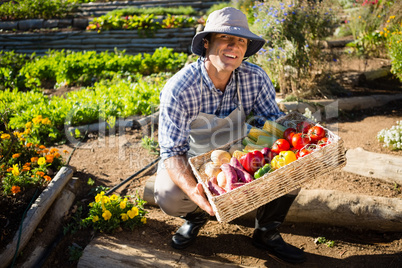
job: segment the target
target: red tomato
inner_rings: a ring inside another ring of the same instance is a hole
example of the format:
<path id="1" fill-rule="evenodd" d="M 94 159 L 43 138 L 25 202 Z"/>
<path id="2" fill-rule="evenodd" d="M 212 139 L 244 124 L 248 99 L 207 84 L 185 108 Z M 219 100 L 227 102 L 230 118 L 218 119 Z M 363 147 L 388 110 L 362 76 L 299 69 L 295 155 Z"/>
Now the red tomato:
<path id="1" fill-rule="evenodd" d="M 320 147 L 320 148 L 325 146 L 331 143 L 328 139 L 329 138 L 325 137 L 317 141 L 317 146 Z"/>
<path id="2" fill-rule="evenodd" d="M 314 126 L 314 125 L 306 121 L 302 121 L 304 122 L 299 122 L 296 127 L 297 132 L 303 133 L 307 133 L 310 128 Z"/>
<path id="3" fill-rule="evenodd" d="M 313 150 L 307 148 L 303 148 L 299 150 L 296 155 L 297 158 L 303 157 L 313 152 Z"/>
<path id="4" fill-rule="evenodd" d="M 275 141 L 271 148 L 271 151 L 277 154 L 278 154 L 282 151 L 286 151 L 290 149 L 290 145 L 288 141 L 284 139 L 279 139 Z"/>
<path id="5" fill-rule="evenodd" d="M 311 141 L 308 135 L 301 133 L 297 133 L 293 135 L 292 140 L 292 144 L 295 149 L 299 150 L 305 146 L 311 143 Z"/>
<path id="6" fill-rule="evenodd" d="M 325 137 L 326 134 L 324 128 L 323 128 L 320 126 L 313 126 L 313 127 L 309 129 L 307 133 L 310 137 L 312 142 L 316 143 L 316 142 Z"/>
<path id="7" fill-rule="evenodd" d="M 290 144 L 291 142 L 292 136 L 297 132 L 295 128 L 288 128 L 284 131 L 283 138 L 286 139 Z"/>

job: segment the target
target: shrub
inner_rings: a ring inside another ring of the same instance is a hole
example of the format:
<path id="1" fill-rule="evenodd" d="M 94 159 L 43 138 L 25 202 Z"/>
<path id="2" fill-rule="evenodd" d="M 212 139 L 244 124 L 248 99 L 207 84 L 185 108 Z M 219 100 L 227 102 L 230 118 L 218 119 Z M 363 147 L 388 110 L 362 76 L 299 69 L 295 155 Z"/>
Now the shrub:
<path id="1" fill-rule="evenodd" d="M 391 71 L 402 83 L 402 23 L 401 19 L 397 20 L 395 15 L 390 16 L 385 25 L 385 26 L 379 34 L 385 38 L 386 38 L 388 47 L 388 54 L 391 60 L 391 64 L 392 66 Z"/>
<path id="2" fill-rule="evenodd" d="M 275 1 L 277 0 L 257 4 L 253 7 L 254 11 L 254 23 L 251 28 L 268 42 L 251 60 L 261 65 L 279 86 L 282 93 L 286 93 L 291 92 L 295 93 L 300 88 L 299 84 L 302 79 L 310 79 L 312 75 L 311 72 L 315 68 L 322 68 L 322 49 L 317 41 L 331 35 L 333 31 L 336 20 L 334 14 L 335 11 L 321 3 L 316 4 L 309 1 L 299 1 L 295 4 L 292 4 L 293 1 Z"/>
<path id="3" fill-rule="evenodd" d="M 0 132 L 0 192 L 3 196 L 12 194 L 16 195 L 30 188 L 45 186 L 52 179 L 50 175 L 59 170 L 63 164 L 61 155 L 56 148 L 49 149 L 39 143 L 36 143 L 35 132 L 40 131 L 42 126 L 46 126 L 51 124 L 50 119 L 38 116 L 26 124 L 24 131 L 12 131 L 9 126 L 8 122 L 11 112 L 9 109 L 4 109 L 0 114 L 5 130 Z"/>
<path id="4" fill-rule="evenodd" d="M 145 216 L 147 212 L 144 209 L 145 201 L 138 196 L 133 200 L 128 197 L 122 198 L 121 196 L 113 194 L 109 197 L 103 191 L 95 196 L 95 201 L 89 204 L 90 209 L 89 210 L 88 217 L 81 221 L 81 225 L 86 228 L 92 227 L 94 230 L 98 230 L 102 232 L 110 233 L 117 230 L 119 228 L 123 228 L 132 230 L 136 227 L 146 224 L 146 220 Z"/>

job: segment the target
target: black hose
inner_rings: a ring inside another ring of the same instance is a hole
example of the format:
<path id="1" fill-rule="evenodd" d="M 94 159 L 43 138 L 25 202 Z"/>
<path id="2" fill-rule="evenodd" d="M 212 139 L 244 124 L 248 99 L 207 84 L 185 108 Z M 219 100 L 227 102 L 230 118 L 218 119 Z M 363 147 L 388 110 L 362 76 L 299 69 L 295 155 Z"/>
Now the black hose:
<path id="1" fill-rule="evenodd" d="M 160 157 L 157 158 L 146 166 L 129 177 L 117 185 L 115 186 L 111 189 L 106 192 L 105 195 L 109 195 L 110 194 L 120 187 L 128 182 L 142 172 L 155 164 L 160 160 Z"/>

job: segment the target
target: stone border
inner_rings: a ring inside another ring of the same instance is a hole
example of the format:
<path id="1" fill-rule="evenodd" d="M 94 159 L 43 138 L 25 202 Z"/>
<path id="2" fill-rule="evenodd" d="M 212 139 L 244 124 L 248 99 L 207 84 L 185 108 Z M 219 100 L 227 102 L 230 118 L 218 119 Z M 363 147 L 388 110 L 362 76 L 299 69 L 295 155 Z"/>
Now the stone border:
<path id="1" fill-rule="evenodd" d="M 89 20 L 86 18 L 75 18 L 71 19 L 51 19 L 47 20 L 43 19 L 32 19 L 13 21 L 0 21 L 0 29 L 7 30 L 18 30 L 25 31 L 29 30 L 47 28 L 47 29 L 56 28 L 65 28 L 72 27 L 80 29 L 85 29 L 88 25 Z"/>

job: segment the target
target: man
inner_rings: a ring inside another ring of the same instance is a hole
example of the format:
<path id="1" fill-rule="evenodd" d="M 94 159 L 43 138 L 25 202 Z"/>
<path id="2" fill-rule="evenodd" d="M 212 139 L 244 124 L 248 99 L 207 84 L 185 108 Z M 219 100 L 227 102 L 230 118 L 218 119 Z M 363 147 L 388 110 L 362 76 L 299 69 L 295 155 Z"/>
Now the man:
<path id="1" fill-rule="evenodd" d="M 154 193 L 156 202 L 165 213 L 184 218 L 185 222 L 172 238 L 172 248 L 184 249 L 193 243 L 200 229 L 214 212 L 205 195 L 201 184 L 197 183 L 188 163 L 188 157 L 207 152 L 247 135 L 246 116 L 250 114 L 268 119 L 275 119 L 282 115 L 275 101 L 275 90 L 267 74 L 262 68 L 243 60 L 256 53 L 264 45 L 265 40 L 250 31 L 246 16 L 240 11 L 231 7 L 215 11 L 209 16 L 204 30 L 194 36 L 192 43 L 192 52 L 200 57 L 197 61 L 183 68 L 168 81 L 161 93 L 161 99 L 159 125 L 159 142 L 161 150 L 161 160 L 156 178 Z M 286 195 L 258 208 L 256 219 L 256 227 L 253 237 L 253 244 L 268 251 L 270 255 L 291 263 L 299 263 L 305 260 L 303 251 L 284 242 L 277 229 L 283 221 L 297 193 Z"/>

